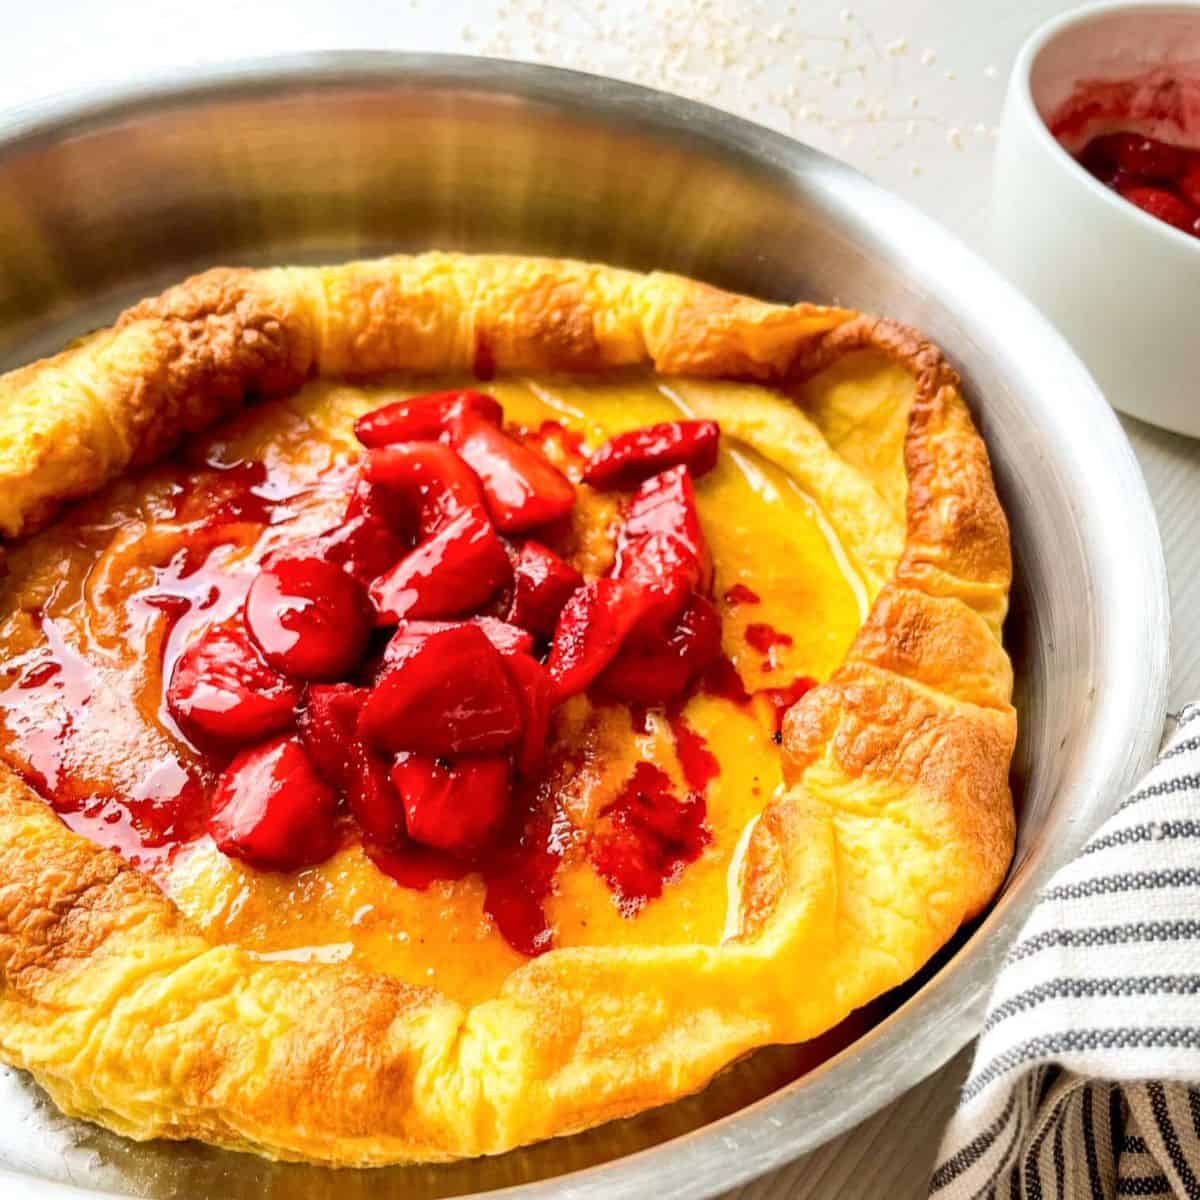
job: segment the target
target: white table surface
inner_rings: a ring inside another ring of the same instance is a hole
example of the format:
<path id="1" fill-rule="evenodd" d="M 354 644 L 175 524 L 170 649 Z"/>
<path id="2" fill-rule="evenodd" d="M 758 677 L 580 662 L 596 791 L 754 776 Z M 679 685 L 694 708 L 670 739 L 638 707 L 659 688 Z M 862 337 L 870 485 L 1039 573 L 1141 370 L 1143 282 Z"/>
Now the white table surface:
<path id="1" fill-rule="evenodd" d="M 1055 0 L 780 0 L 488 0 L 204 0 L 143 0 L 121 4 L 90 0 L 23 5 L 0 39 L 0 113 L 45 96 L 166 67 L 239 56 L 329 48 L 430 50 L 488 54 L 590 70 L 685 94 L 782 130 L 843 158 L 925 209 L 985 255 L 989 252 L 987 210 L 991 156 L 1008 69 L 1023 38 L 1046 18 L 1072 5 Z M 739 1200 L 846 1196 L 856 1200 L 908 1200 L 922 1195 L 940 1130 L 951 1111 L 969 1058 L 966 1053 L 865 1124 L 787 1168 L 740 1189 Z M 1200 538 L 1194 532 L 1200 512 L 1200 444 L 1125 420 L 1159 514 L 1173 593 L 1171 711 L 1200 693 Z"/>

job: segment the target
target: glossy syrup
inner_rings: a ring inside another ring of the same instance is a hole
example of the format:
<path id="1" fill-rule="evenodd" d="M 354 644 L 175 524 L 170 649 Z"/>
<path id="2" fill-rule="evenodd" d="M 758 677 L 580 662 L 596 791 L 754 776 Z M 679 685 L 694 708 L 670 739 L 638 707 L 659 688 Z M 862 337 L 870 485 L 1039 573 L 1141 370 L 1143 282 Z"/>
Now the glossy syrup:
<path id="1" fill-rule="evenodd" d="M 93 771 L 87 757 L 76 746 L 78 729 L 91 718 L 92 705 L 108 700 L 97 669 L 76 652 L 57 621 L 40 613 L 33 615 L 45 643 L 9 664 L 7 685 L 0 689 L 0 719 L 8 736 L 3 758 L 42 796 L 71 829 L 126 856 L 134 865 L 148 869 L 168 860 L 177 848 L 202 834 L 206 817 L 207 774 L 167 753 L 146 761 L 131 788 L 120 788 Z"/>
<path id="2" fill-rule="evenodd" d="M 677 876 L 687 864 L 696 860 L 712 838 L 706 822 L 706 803 L 702 794 L 694 791 L 681 798 L 675 790 L 670 777 L 660 766 L 641 760 L 616 800 L 601 811 L 598 823 L 590 838 L 590 858 L 596 870 L 609 886 L 623 915 L 634 916 L 650 901 L 661 895 L 665 886 Z"/>
<path id="3" fill-rule="evenodd" d="M 81 636 L 74 620 L 38 611 L 30 615 L 41 635 L 40 643 L 8 664 L 0 688 L 3 757 L 48 802 L 70 828 L 119 853 L 143 869 L 153 870 L 170 860 L 178 848 L 203 835 L 208 811 L 207 795 L 217 763 L 205 761 L 189 746 L 160 702 L 154 717 L 178 744 L 176 752 L 165 742 L 149 756 L 136 747 L 134 778 L 122 782 L 95 770 L 79 737 L 84 724 L 104 721 L 108 712 L 127 720 L 137 699 L 123 694 L 135 684 L 115 683 L 112 672 L 75 649 L 81 637 L 102 640 L 111 634 L 102 623 Z M 172 495 L 173 509 L 145 531 L 141 540 L 156 553 L 165 549 L 165 561 L 150 568 L 151 582 L 128 593 L 116 640 L 138 638 L 161 647 L 161 679 L 168 679 L 178 657 L 197 628 L 225 619 L 239 608 L 252 574 L 229 567 L 229 556 L 250 547 L 295 492 L 281 476 L 273 478 L 262 463 L 238 463 L 229 469 L 206 466 L 186 471 Z M 110 581 L 97 579 L 103 555 L 92 567 L 82 594 L 97 586 L 104 604 Z"/>

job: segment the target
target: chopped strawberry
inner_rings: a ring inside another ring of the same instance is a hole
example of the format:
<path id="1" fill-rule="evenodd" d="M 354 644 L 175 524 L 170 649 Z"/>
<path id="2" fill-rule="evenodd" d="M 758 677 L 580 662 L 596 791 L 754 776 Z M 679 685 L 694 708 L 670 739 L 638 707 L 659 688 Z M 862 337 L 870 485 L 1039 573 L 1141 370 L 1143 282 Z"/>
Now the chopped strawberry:
<path id="1" fill-rule="evenodd" d="M 534 646 L 532 636 L 525 631 L 511 624 L 492 617 L 480 616 L 470 618 L 466 623 L 478 626 L 496 649 L 505 656 L 514 653 L 532 653 Z M 434 633 L 455 628 L 464 623 L 457 621 L 429 621 L 405 620 L 400 626 L 384 651 L 383 666 L 399 661 L 410 652 L 412 638 L 429 636 Z"/>
<path id="2" fill-rule="evenodd" d="M 551 647 L 548 670 L 561 698 L 584 691 L 616 656 L 623 642 L 644 614 L 643 591 L 636 585 L 623 580 L 604 578 L 587 583 L 573 594 L 562 610 Z"/>
<path id="3" fill-rule="evenodd" d="M 407 501 L 385 488 L 371 483 L 360 468 L 342 520 L 339 524 L 289 548 L 290 553 L 297 555 L 307 551 L 339 566 L 364 584 L 369 584 L 372 580 L 392 567 L 409 549 L 416 531 L 414 515 Z"/>
<path id="4" fill-rule="evenodd" d="M 514 586 L 509 618 L 513 623 L 531 631 L 548 637 L 553 635 L 559 615 L 568 598 L 584 581 L 576 569 L 541 543 L 529 540 L 521 548 L 514 567 Z"/>
<path id="5" fill-rule="evenodd" d="M 389 404 L 365 415 L 356 422 L 355 433 L 359 441 L 372 448 L 399 442 L 437 439 L 452 418 L 468 412 L 498 427 L 503 419 L 502 407 L 492 396 L 477 391 L 464 389 L 425 394 Z"/>
<path id="6" fill-rule="evenodd" d="M 292 678 L 307 680 L 331 680 L 349 673 L 359 662 L 366 649 L 372 623 L 371 609 L 364 586 L 337 565 L 308 554 L 300 556 L 284 554 L 272 558 L 250 585 L 244 608 L 247 629 L 269 663 Z"/>
<path id="7" fill-rule="evenodd" d="M 213 799 L 207 830 L 221 851 L 260 869 L 291 871 L 320 863 L 331 855 L 337 844 L 335 824 L 337 799 L 333 789 L 320 777 L 298 737 L 276 737 L 239 754 L 220 777 Z"/>
<path id="8" fill-rule="evenodd" d="M 479 625 L 466 622 L 432 630 L 416 621 L 399 629 L 387 651 L 388 660 L 362 711 L 359 730 L 376 749 L 390 753 L 406 750 L 434 756 L 495 752 L 515 744 L 521 737 L 521 699 L 499 653 Z"/>
<path id="9" fill-rule="evenodd" d="M 689 685 L 714 663 L 721 654 L 721 626 L 719 614 L 709 601 L 694 594 L 665 639 L 639 637 L 628 640 L 617 656 L 596 681 L 596 690 L 612 698 L 634 704 L 651 705 L 665 702 L 683 694 Z"/>
<path id="10" fill-rule="evenodd" d="M 682 550 L 693 562 L 697 589 L 705 593 L 710 590 L 712 581 L 712 561 L 699 516 L 692 479 L 687 467 L 679 465 L 661 473 L 644 482 L 631 499 L 628 506 L 619 542 L 619 551 L 623 558 L 631 553 L 639 538 L 655 534 L 666 535 L 677 540 Z"/>
<path id="11" fill-rule="evenodd" d="M 289 727 L 300 698 L 300 688 L 266 663 L 240 625 L 212 627 L 184 651 L 174 666 L 166 695 L 167 708 L 186 736 L 201 745 L 245 745 Z"/>
<path id="12" fill-rule="evenodd" d="M 659 423 L 618 435 L 602 445 L 591 457 L 583 476 L 584 481 L 596 487 L 606 489 L 633 487 L 644 480 L 668 468 L 681 465 L 687 466 L 695 479 L 712 470 L 717 462 L 720 431 L 717 422 L 703 420 Z"/>
<path id="13" fill-rule="evenodd" d="M 533 637 L 523 629 L 492 617 L 475 617 L 466 622 L 478 627 L 502 656 L 517 688 L 521 702 L 522 726 L 518 763 L 521 774 L 531 773 L 540 762 L 544 754 L 548 737 L 550 713 L 556 699 L 555 690 L 544 667 L 532 657 Z M 461 622 L 406 621 L 402 624 L 383 654 L 383 670 L 409 656 L 414 640 L 457 628 Z"/>
<path id="14" fill-rule="evenodd" d="M 436 533 L 372 583 L 370 591 L 378 625 L 388 625 L 405 618 L 419 619 L 458 616 L 483 606 L 511 575 L 511 568 L 503 545 L 482 509 L 465 509 L 452 518 Z"/>
<path id="15" fill-rule="evenodd" d="M 342 520 L 347 522 L 364 518 L 411 538 L 416 531 L 413 519 L 414 513 L 405 496 L 385 486 L 371 481 L 366 475 L 366 464 L 362 463 L 359 468 Z"/>
<path id="16" fill-rule="evenodd" d="M 314 554 L 340 567 L 364 585 L 369 585 L 373 579 L 385 573 L 407 553 L 410 543 L 377 516 L 359 511 L 357 515 L 347 517 L 342 523 L 310 539 L 305 545 Z"/>
<path id="17" fill-rule="evenodd" d="M 407 841 L 404 805 L 392 782 L 387 760 L 375 754 L 361 742 L 354 742 L 351 752 L 351 762 L 345 786 L 346 801 L 364 835 L 377 845 L 387 847 L 399 847 Z"/>
<path id="18" fill-rule="evenodd" d="M 536 451 L 514 440 L 487 421 L 471 413 L 463 413 L 451 421 L 447 431 L 450 442 L 482 482 L 489 511 L 498 529 L 506 533 L 521 532 L 566 516 L 575 504 L 575 489 L 568 479 Z"/>
<path id="19" fill-rule="evenodd" d="M 577 590 L 562 609 L 551 650 L 549 669 L 563 697 L 584 690 L 613 661 L 626 638 L 637 628 L 646 637 L 664 636 L 684 608 L 692 590 L 708 591 L 712 581 L 711 559 L 696 508 L 694 489 L 687 466 L 679 466 L 660 473 L 644 483 L 631 499 L 618 541 L 618 557 L 613 578 L 594 581 Z"/>
<path id="20" fill-rule="evenodd" d="M 471 854 L 486 845 L 498 830 L 507 811 L 510 789 L 510 767 L 506 756 L 464 758 L 450 762 L 408 753 L 399 753 L 390 772 L 392 784 L 403 799 L 408 833 L 416 842 L 457 855 Z"/>
<path id="21" fill-rule="evenodd" d="M 524 629 L 514 624 L 489 616 L 479 616 L 471 618 L 471 622 L 479 626 L 494 646 L 505 656 L 519 653 L 532 654 L 534 647 L 533 637 Z"/>
<path id="22" fill-rule="evenodd" d="M 557 699 L 556 689 L 544 667 L 527 653 L 514 653 L 506 658 L 506 664 L 518 688 L 522 703 L 523 731 L 516 762 L 518 774 L 525 777 L 534 774 L 544 759 L 549 738 L 551 715 Z"/>
<path id="23" fill-rule="evenodd" d="M 682 611 L 689 597 L 699 584 L 702 567 L 693 552 L 680 538 L 668 533 L 649 533 L 633 538 L 622 537 L 619 541 L 617 560 L 613 571 L 614 575 L 643 589 L 643 613 L 638 632 L 650 635 L 664 635 Z"/>
<path id="24" fill-rule="evenodd" d="M 1120 193 L 1123 197 L 1150 215 L 1185 232 L 1200 232 L 1200 211 L 1180 196 L 1163 188 L 1148 186 L 1125 187 Z"/>
<path id="25" fill-rule="evenodd" d="M 362 706 L 368 694 L 368 689 L 347 683 L 309 686 L 305 705 L 298 717 L 298 728 L 308 754 L 324 777 L 338 787 L 344 787 L 352 764 L 352 752 L 357 740 L 357 725 Z"/>
<path id="26" fill-rule="evenodd" d="M 399 502 L 407 504 L 415 514 L 422 541 L 432 537 L 465 509 L 479 511 L 485 510 L 484 492 L 479 478 L 459 454 L 445 445 L 429 441 L 417 441 L 389 446 L 369 451 L 364 460 L 364 475 L 369 482 L 389 492 Z M 492 428 L 482 421 L 483 427 Z"/>

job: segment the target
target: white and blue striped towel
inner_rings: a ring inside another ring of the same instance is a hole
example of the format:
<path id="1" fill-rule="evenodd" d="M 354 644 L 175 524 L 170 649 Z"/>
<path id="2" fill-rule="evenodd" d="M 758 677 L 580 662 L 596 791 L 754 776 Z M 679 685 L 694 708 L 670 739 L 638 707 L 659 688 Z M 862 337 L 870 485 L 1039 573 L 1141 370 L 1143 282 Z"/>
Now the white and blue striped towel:
<path id="1" fill-rule="evenodd" d="M 1161 1196 L 1200 1200 L 1200 706 L 1188 706 L 1154 768 L 1044 892 L 1000 973 L 958 1110 L 945 1133 L 930 1187 L 931 1200 L 1063 1200 Z"/>

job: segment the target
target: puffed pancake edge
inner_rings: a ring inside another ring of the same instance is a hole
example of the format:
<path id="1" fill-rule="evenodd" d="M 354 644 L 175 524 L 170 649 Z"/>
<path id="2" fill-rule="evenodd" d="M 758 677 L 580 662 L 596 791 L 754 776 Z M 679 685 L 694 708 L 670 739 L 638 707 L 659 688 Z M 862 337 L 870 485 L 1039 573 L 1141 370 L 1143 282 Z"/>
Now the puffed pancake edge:
<path id="1" fill-rule="evenodd" d="M 910 976 L 996 893 L 1011 859 L 1015 826 L 1008 774 L 1016 734 L 1011 665 L 999 639 L 1011 580 L 1010 540 L 984 446 L 941 351 L 907 328 L 837 308 L 768 305 L 678 277 L 568 261 L 433 253 L 325 268 L 209 271 L 140 304 L 66 352 L 0 377 L 0 537 L 16 539 L 40 529 L 66 501 L 92 493 L 256 397 L 289 393 L 313 375 L 364 376 L 393 370 L 600 371 L 647 364 L 661 374 L 755 380 L 785 390 L 856 349 L 878 348 L 906 367 L 917 381 L 905 446 L 908 485 L 906 546 L 839 670 L 789 711 L 782 733 L 786 783 L 756 823 L 743 866 L 739 934 L 719 946 L 557 949 L 516 969 L 495 999 L 467 1008 L 433 991 L 349 966 L 259 960 L 235 947 L 209 944 L 156 885 L 118 857 L 68 830 L 30 788 L 0 767 L 0 1059 L 30 1071 L 62 1110 L 134 1138 L 193 1138 L 278 1158 L 357 1166 L 491 1154 L 642 1111 L 699 1089 L 723 1066 L 760 1045 L 809 1039 Z"/>

